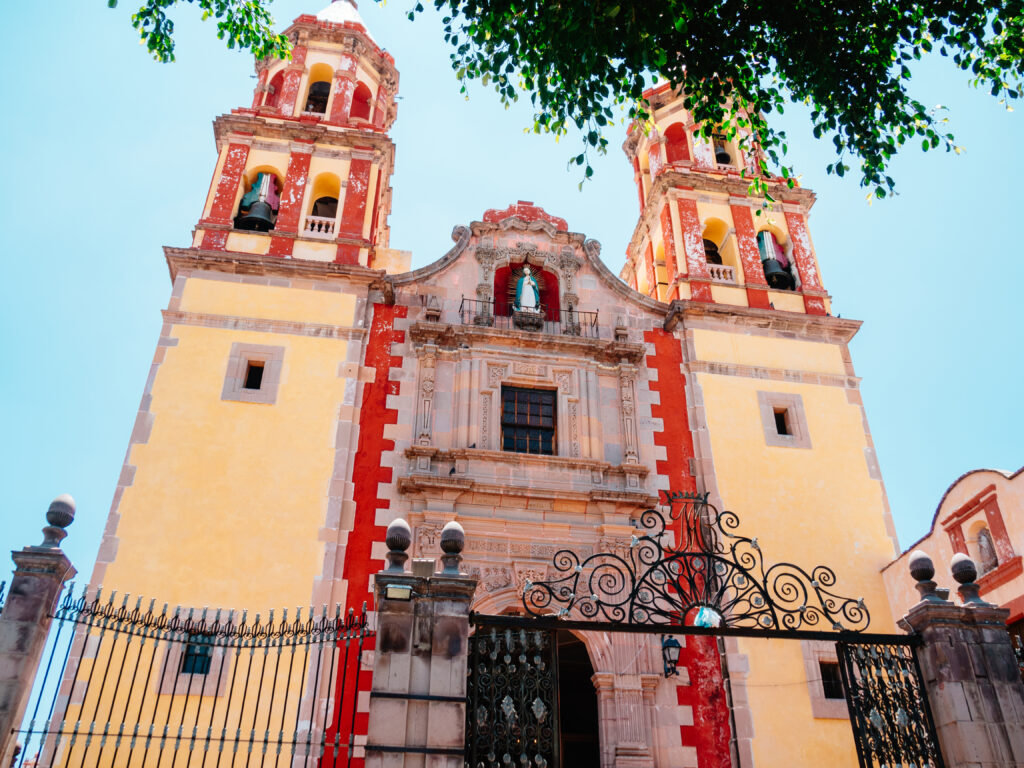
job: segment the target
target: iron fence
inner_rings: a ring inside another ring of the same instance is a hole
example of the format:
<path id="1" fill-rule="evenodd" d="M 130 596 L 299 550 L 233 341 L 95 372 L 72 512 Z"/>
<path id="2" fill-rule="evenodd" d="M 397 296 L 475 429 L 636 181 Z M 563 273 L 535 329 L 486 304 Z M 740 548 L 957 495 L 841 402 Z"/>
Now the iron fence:
<path id="1" fill-rule="evenodd" d="M 598 312 L 586 312 L 573 309 L 561 310 L 541 306 L 538 313 L 516 313 L 509 304 L 487 300 L 469 299 L 464 297 L 461 302 L 459 312 L 461 324 L 496 328 L 506 330 L 531 330 L 548 334 L 576 336 L 587 338 L 599 338 Z"/>
<path id="2" fill-rule="evenodd" d="M 86 589 L 76 597 L 70 588 L 56 607 L 41 674 L 18 738 L 21 747 L 16 767 L 34 768 L 101 766 L 178 768 L 312 766 L 339 768 L 360 760 L 355 732 L 365 732 L 367 714 L 356 712 L 359 687 L 366 689 L 372 667 L 364 657 L 372 648 L 374 633 L 367 627 L 365 605 L 362 613 L 305 609 L 249 617 L 248 612 L 144 606 L 142 601 Z"/>

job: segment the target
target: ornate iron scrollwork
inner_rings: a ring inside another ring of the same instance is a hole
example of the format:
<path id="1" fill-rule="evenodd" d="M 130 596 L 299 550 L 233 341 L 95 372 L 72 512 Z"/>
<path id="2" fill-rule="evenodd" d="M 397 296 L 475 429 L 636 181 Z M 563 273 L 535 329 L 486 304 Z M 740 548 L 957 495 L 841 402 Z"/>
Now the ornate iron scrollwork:
<path id="1" fill-rule="evenodd" d="M 502 629 L 478 626 L 476 633 L 470 637 L 470 673 L 467 684 L 466 731 L 466 767 L 471 768 L 558 768 L 556 634 L 550 630 Z"/>
<path id="2" fill-rule="evenodd" d="M 837 648 L 845 695 L 849 710 L 860 764 L 863 768 L 914 766 L 922 768 L 942 768 L 943 763 L 913 647 L 887 644 L 855 645 L 839 642 Z"/>
<path id="3" fill-rule="evenodd" d="M 809 571 L 789 563 L 766 564 L 758 539 L 738 535 L 739 519 L 735 512 L 719 511 L 707 501 L 707 494 L 666 493 L 667 515 L 653 508 L 643 512 L 638 521 L 639 532 L 622 551 L 598 553 L 584 559 L 569 549 L 558 551 L 552 562 L 560 578 L 526 584 L 523 595 L 525 610 L 533 616 L 554 615 L 629 624 L 662 624 L 719 626 L 765 630 L 797 630 L 828 623 L 833 630 L 864 631 L 871 618 L 862 600 L 840 596 L 830 590 L 838 581 L 833 570 L 821 564 Z M 681 541 L 674 548 L 667 541 L 675 536 Z"/>

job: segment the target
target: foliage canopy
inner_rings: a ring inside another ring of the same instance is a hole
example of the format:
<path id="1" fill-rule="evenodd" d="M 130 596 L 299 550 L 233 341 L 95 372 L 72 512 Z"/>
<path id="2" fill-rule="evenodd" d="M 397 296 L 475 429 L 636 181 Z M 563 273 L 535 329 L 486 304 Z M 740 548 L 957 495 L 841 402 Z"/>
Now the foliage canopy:
<path id="1" fill-rule="evenodd" d="M 533 130 L 564 135 L 573 125 L 584 133 L 585 150 L 573 160 L 592 176 L 588 152 L 607 150 L 606 130 L 624 110 L 628 119 L 646 121 L 650 116 L 642 94 L 655 78 L 682 88 L 686 105 L 706 134 L 721 131 L 758 145 L 786 179 L 792 175 L 784 163 L 786 134 L 771 127 L 771 115 L 796 102 L 809 105 L 814 135 L 831 137 L 837 158 L 826 170 L 841 176 L 858 162 L 862 185 L 881 198 L 895 189 L 887 164 L 902 146 L 920 139 L 922 149 L 957 149 L 940 113 L 925 106 L 909 92 L 912 62 L 933 51 L 950 58 L 978 86 L 1002 100 L 1018 98 L 1024 86 L 1024 0 L 733 0 L 429 0 L 443 15 L 445 38 L 452 48 L 451 64 L 464 85 L 473 79 L 494 87 L 503 103 L 528 95 L 535 110 Z M 273 33 L 266 0 L 180 0 L 198 3 L 205 15 L 218 17 L 218 35 L 260 56 L 278 55 L 287 49 L 287 41 Z M 147 0 L 132 20 L 156 58 L 165 61 L 173 59 L 172 27 L 163 10 L 179 0 Z M 764 160 L 755 182 L 763 193 L 770 166 Z M 411 19 L 425 9 L 419 1 L 408 14 Z"/>

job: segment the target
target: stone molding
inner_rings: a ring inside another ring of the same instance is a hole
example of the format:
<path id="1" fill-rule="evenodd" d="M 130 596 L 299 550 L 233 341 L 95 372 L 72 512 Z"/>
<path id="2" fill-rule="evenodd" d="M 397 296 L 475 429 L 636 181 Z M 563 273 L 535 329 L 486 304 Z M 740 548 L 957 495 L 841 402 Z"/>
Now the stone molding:
<path id="1" fill-rule="evenodd" d="M 371 269 L 360 265 L 287 258 L 275 256 L 237 252 L 205 250 L 198 248 L 165 247 L 164 252 L 172 280 L 182 271 L 205 271 L 244 276 L 273 276 L 295 279 L 307 278 L 326 281 L 342 279 L 362 283 L 385 290 L 386 274 L 383 270 Z"/>
<path id="2" fill-rule="evenodd" d="M 329 339 L 360 340 L 366 336 L 366 330 L 358 328 L 345 326 L 337 326 L 249 317 L 163 310 L 162 315 L 165 323 L 172 325 L 186 325 L 235 330 L 241 330 L 304 336 Z"/>
<path id="3" fill-rule="evenodd" d="M 676 300 L 671 303 L 664 325 L 665 331 L 674 331 L 680 323 L 687 327 L 726 330 L 731 326 L 763 330 L 799 340 L 807 340 L 848 343 L 861 327 L 862 322 L 825 315 L 815 315 L 779 310 L 768 310 L 732 305 L 703 304 L 687 300 Z"/>

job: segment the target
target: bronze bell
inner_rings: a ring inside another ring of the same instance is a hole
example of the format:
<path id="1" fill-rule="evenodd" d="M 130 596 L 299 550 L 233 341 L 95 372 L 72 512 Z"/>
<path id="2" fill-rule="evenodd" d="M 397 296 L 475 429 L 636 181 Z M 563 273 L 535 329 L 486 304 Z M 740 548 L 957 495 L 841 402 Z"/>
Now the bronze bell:
<path id="1" fill-rule="evenodd" d="M 274 212 L 270 205 L 264 201 L 260 200 L 253 203 L 247 212 L 236 221 L 236 229 L 260 231 L 268 231 L 274 227 Z"/>
<path id="2" fill-rule="evenodd" d="M 731 156 L 725 147 L 719 145 L 715 147 L 715 157 L 716 163 L 728 165 L 732 163 Z"/>
<path id="3" fill-rule="evenodd" d="M 775 289 L 786 290 L 791 290 L 794 286 L 793 277 L 788 271 L 784 270 L 777 259 L 771 258 L 762 262 L 765 277 L 769 286 Z"/>

